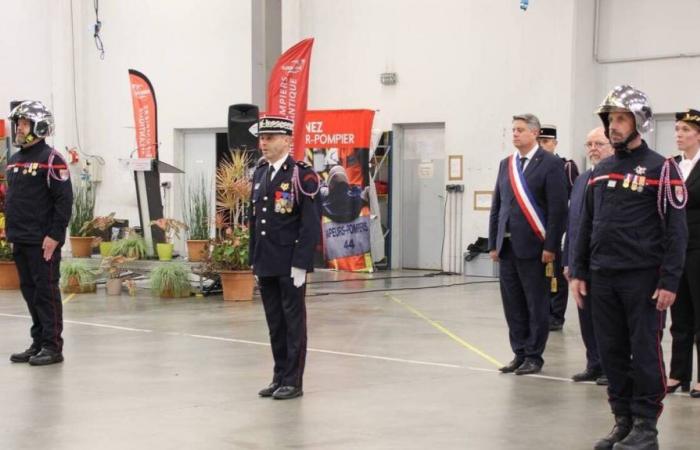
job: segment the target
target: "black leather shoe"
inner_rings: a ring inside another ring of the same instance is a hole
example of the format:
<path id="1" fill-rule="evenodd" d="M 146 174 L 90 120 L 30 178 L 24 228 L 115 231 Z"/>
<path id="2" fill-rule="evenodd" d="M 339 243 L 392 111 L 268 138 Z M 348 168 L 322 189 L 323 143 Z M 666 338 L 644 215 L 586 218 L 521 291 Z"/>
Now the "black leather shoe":
<path id="1" fill-rule="evenodd" d="M 575 382 L 595 381 L 602 375 L 602 371 L 590 368 L 588 368 L 583 371 L 572 376 L 572 380 Z"/>
<path id="2" fill-rule="evenodd" d="M 261 397 L 271 397 L 276 390 L 280 387 L 280 383 L 274 382 L 272 382 L 269 386 L 259 391 L 258 394 Z"/>
<path id="3" fill-rule="evenodd" d="M 622 440 L 613 445 L 612 450 L 659 450 L 658 433 L 656 426 L 656 419 L 652 419 L 639 417 L 635 417 L 633 427 L 630 433 Z"/>
<path id="4" fill-rule="evenodd" d="M 684 382 L 680 382 L 672 386 L 668 385 L 667 384 L 666 393 L 670 394 L 675 392 L 680 388 L 682 392 L 689 392 L 690 390 L 690 384 L 689 380 Z"/>
<path id="5" fill-rule="evenodd" d="M 689 394 L 691 398 L 700 398 L 700 390 L 695 389 L 691 389 Z"/>
<path id="6" fill-rule="evenodd" d="M 542 369 L 542 365 L 530 360 L 526 360 L 519 368 L 514 371 L 515 375 L 526 375 L 539 373 Z"/>
<path id="7" fill-rule="evenodd" d="M 10 356 L 10 361 L 17 363 L 28 363 L 31 357 L 36 355 L 41 351 L 40 347 L 32 345 L 24 351 L 20 353 L 15 353 Z"/>
<path id="8" fill-rule="evenodd" d="M 273 398 L 278 400 L 291 399 L 297 397 L 303 396 L 303 391 L 301 388 L 293 386 L 280 386 L 272 395 Z"/>
<path id="9" fill-rule="evenodd" d="M 615 416 L 615 425 L 609 434 L 605 437 L 597 442 L 594 447 L 594 450 L 611 450 L 616 443 L 624 439 L 629 434 L 632 429 L 632 418 L 628 416 Z"/>
<path id="10" fill-rule="evenodd" d="M 53 364 L 63 362 L 64 360 L 62 353 L 51 350 L 50 349 L 42 348 L 40 352 L 34 356 L 30 357 L 28 361 L 30 365 L 35 366 L 40 366 Z"/>
<path id="11" fill-rule="evenodd" d="M 500 368 L 499 367 L 499 371 L 503 373 L 509 373 L 514 372 L 522 365 L 524 361 L 523 359 L 515 358 L 510 363 Z"/>
<path id="12" fill-rule="evenodd" d="M 556 319 L 551 319 L 549 325 L 549 330 L 552 331 L 561 331 L 563 328 L 564 322 Z"/>
<path id="13" fill-rule="evenodd" d="M 596 381 L 596 385 L 601 386 L 607 386 L 609 383 L 607 376 L 604 374 L 602 374 Z"/>

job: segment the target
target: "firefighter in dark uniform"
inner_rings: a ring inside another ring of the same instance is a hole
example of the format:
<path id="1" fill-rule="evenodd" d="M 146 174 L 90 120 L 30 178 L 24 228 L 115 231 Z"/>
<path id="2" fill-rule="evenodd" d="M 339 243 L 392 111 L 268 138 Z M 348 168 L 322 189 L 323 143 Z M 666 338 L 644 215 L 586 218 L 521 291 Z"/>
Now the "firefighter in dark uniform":
<path id="1" fill-rule="evenodd" d="M 550 308 L 549 327 L 550 331 L 562 331 L 565 320 L 565 313 L 567 308 L 569 287 L 568 282 L 563 273 L 562 256 L 561 248 L 559 249 L 552 264 L 552 271 L 548 276 L 550 279 Z M 564 164 L 564 169 L 566 176 L 567 197 L 570 198 L 572 189 L 575 181 L 579 174 L 578 168 L 574 161 L 560 156 L 555 153 L 558 144 L 557 135 L 557 129 L 555 125 L 543 125 L 538 138 L 538 142 L 541 148 L 560 157 Z"/>
<path id="2" fill-rule="evenodd" d="M 597 442 L 594 449 L 658 449 L 656 421 L 663 408 L 662 401 L 667 387 L 660 341 L 665 322 L 665 311 L 674 302 L 682 272 L 688 235 L 684 210 L 687 194 L 677 166 L 673 160 L 667 160 L 649 148 L 640 135 L 651 130 L 652 112 L 645 94 L 629 86 L 618 86 L 610 92 L 598 110 L 607 134 L 615 149 L 615 154 L 602 161 L 595 168 L 589 182 L 580 224 L 572 289 L 579 307 L 586 307 L 582 299 L 590 288 L 594 328 L 603 369 L 609 380 L 608 393 L 610 406 L 615 417 L 615 425 L 609 435 Z M 585 279 L 591 279 L 589 288 Z"/>
<path id="3" fill-rule="evenodd" d="M 289 399 L 303 395 L 303 380 L 307 343 L 305 296 L 306 273 L 313 271 L 313 259 L 315 248 L 320 236 L 320 217 L 315 197 L 319 189 L 319 178 L 307 163 L 295 161 L 289 154 L 292 137 L 293 124 L 291 120 L 281 117 L 266 116 L 259 119 L 258 130 L 263 157 L 254 173 L 249 217 L 250 233 L 250 261 L 259 284 L 270 335 L 274 364 L 272 383 L 258 393 L 262 397 L 272 397 L 276 399 Z"/>
<path id="4" fill-rule="evenodd" d="M 72 189 L 67 166 L 61 156 L 45 142 L 45 138 L 52 134 L 54 125 L 53 115 L 40 101 L 25 101 L 14 108 L 9 117 L 15 138 L 14 144 L 21 149 L 11 157 L 7 166 L 8 187 L 5 207 L 7 240 L 13 244 L 13 255 L 19 275 L 21 292 L 27 304 L 32 320 L 31 335 L 32 343 L 26 351 L 10 355 L 11 361 L 19 363 L 27 362 L 31 365 L 45 365 L 63 362 L 63 340 L 61 335 L 63 327 L 62 304 L 58 283 L 60 274 L 61 248 L 65 240 L 66 229 L 70 219 L 72 206 Z"/>

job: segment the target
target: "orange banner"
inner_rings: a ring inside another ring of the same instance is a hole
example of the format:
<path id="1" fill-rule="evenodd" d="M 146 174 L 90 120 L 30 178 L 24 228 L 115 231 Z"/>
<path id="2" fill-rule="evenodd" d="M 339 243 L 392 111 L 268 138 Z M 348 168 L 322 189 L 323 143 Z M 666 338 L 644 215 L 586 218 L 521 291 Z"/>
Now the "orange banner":
<path id="1" fill-rule="evenodd" d="M 306 112 L 305 121 L 304 148 L 326 148 L 330 147 L 343 148 L 370 148 L 371 129 L 375 112 L 373 110 L 360 109 L 356 110 L 312 110 Z"/>
<path id="2" fill-rule="evenodd" d="M 133 110 L 138 156 L 140 158 L 157 158 L 158 137 L 157 134 L 157 108 L 155 96 L 153 88 L 147 77 L 142 73 L 129 68 L 129 76 L 131 89 Z"/>
<path id="3" fill-rule="evenodd" d="M 311 54 L 314 39 L 310 38 L 300 42 L 282 54 L 271 71 L 268 86 L 267 113 L 288 118 L 294 122 L 294 140 L 291 150 L 292 155 L 297 159 L 302 160 L 304 154 L 303 133 L 304 116 L 307 108 L 308 84 Z"/>

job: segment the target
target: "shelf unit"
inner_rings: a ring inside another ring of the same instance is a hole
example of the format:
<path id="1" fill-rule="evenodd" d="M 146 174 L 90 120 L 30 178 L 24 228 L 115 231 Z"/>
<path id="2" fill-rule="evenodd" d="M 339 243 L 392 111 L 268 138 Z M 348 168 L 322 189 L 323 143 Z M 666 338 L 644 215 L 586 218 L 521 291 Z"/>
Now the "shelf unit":
<path id="1" fill-rule="evenodd" d="M 391 241 L 392 219 L 391 213 L 392 209 L 392 198 L 391 194 L 392 188 L 392 131 L 387 131 L 383 133 L 375 150 L 374 154 L 369 163 L 371 172 L 375 174 L 375 181 L 387 182 L 388 190 L 387 194 L 377 194 L 380 209 L 382 230 L 384 234 L 385 252 L 386 257 L 383 261 L 375 263 L 375 267 L 381 270 L 385 270 L 391 268 Z M 386 157 L 376 173 L 375 172 L 377 166 L 386 154 Z"/>

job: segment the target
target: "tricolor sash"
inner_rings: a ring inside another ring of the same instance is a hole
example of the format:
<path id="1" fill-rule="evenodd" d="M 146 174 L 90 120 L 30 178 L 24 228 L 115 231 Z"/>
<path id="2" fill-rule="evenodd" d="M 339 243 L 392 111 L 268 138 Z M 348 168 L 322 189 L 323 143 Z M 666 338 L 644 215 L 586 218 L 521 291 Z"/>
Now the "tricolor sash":
<path id="1" fill-rule="evenodd" d="M 535 235 L 543 242 L 546 234 L 545 225 L 545 217 L 543 213 L 537 205 L 527 185 L 522 171 L 519 166 L 518 161 L 512 154 L 508 162 L 508 169 L 510 184 L 516 199 Z"/>

